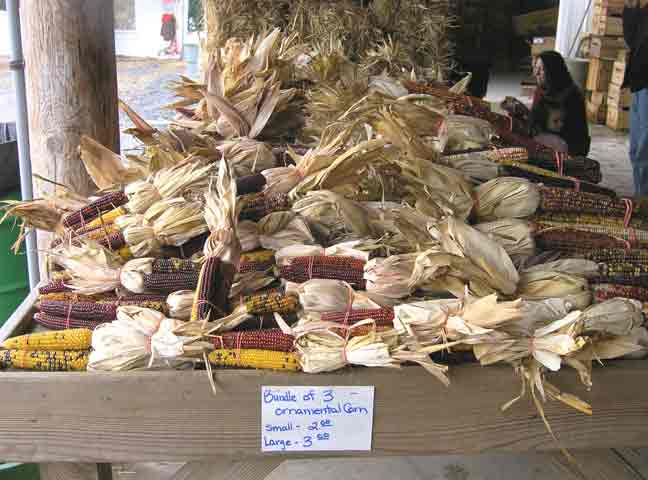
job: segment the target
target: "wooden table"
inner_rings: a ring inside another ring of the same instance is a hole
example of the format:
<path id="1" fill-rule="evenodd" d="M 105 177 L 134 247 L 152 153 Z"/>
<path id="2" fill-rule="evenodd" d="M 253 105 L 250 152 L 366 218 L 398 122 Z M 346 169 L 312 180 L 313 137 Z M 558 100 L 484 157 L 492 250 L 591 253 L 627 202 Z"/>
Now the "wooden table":
<path id="1" fill-rule="evenodd" d="M 428 455 L 454 453 L 551 451 L 558 449 L 527 397 L 504 414 L 498 407 L 519 394 L 520 384 L 510 367 L 481 367 L 473 364 L 452 367 L 450 388 L 445 387 L 419 367 L 384 369 L 354 368 L 331 374 L 307 375 L 248 370 L 215 370 L 214 375 L 218 393 L 212 393 L 205 371 L 174 371 L 107 373 L 46 373 L 11 371 L 0 373 L 0 395 L 4 409 L 0 426 L 0 458 L 4 461 L 45 462 L 93 462 L 97 463 L 162 461 L 199 462 L 221 460 L 224 468 L 223 478 L 262 478 L 284 460 L 301 456 L 262 454 L 260 446 L 261 411 L 260 390 L 263 385 L 375 385 L 374 439 L 371 453 L 351 453 L 347 456 Z M 594 414 L 591 418 L 555 402 L 546 405 L 547 416 L 562 446 L 571 449 L 601 449 L 648 446 L 648 361 L 617 361 L 595 370 L 593 391 L 584 391 L 575 372 L 567 368 L 551 378 L 556 385 L 592 403 Z M 10 332 L 19 333 L 30 320 L 35 296 L 31 295 L 0 332 L 0 340 Z M 240 472 L 241 464 L 251 472 L 247 477 Z"/>

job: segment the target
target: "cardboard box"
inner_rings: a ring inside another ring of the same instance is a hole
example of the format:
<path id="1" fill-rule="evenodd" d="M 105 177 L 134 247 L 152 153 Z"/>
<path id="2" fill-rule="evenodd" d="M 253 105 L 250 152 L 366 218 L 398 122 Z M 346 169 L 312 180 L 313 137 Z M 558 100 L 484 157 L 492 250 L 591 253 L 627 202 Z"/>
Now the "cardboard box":
<path id="1" fill-rule="evenodd" d="M 611 79 L 611 83 L 613 83 L 619 86 L 623 85 L 625 77 L 626 69 L 626 65 L 625 61 L 621 62 L 616 60 L 613 65 L 613 70 Z"/>
<path id="2" fill-rule="evenodd" d="M 534 58 L 538 56 L 542 53 L 546 51 L 551 51 L 555 50 L 556 38 L 554 37 L 534 37 L 532 42 L 531 49 L 531 54 Z"/>
<path id="3" fill-rule="evenodd" d="M 599 106 L 604 104 L 607 103 L 607 92 L 601 91 L 592 91 L 590 101 L 594 104 Z"/>
<path id="4" fill-rule="evenodd" d="M 632 95 L 630 89 L 626 88 L 623 88 L 619 85 L 611 83 L 608 91 L 607 102 L 611 107 L 625 109 L 630 108 L 632 101 Z"/>
<path id="5" fill-rule="evenodd" d="M 586 84 L 586 89 L 592 91 L 607 91 L 607 88 L 612 78 L 614 67 L 614 61 L 597 58 L 592 58 L 590 62 Z"/>
<path id="6" fill-rule="evenodd" d="M 591 101 L 588 101 L 586 105 L 587 109 L 587 117 L 589 122 L 596 124 L 605 124 L 607 120 L 607 104 L 595 104 Z"/>
<path id="7" fill-rule="evenodd" d="M 594 16 L 593 20 L 592 31 L 594 35 L 611 36 L 623 36 L 623 25 L 622 18 L 606 16 Z"/>
<path id="8" fill-rule="evenodd" d="M 625 131 L 629 130 L 630 118 L 630 114 L 629 109 L 617 108 L 608 108 L 606 125 L 610 128 L 614 130 L 621 131 Z"/>
<path id="9" fill-rule="evenodd" d="M 513 17 L 513 24 L 514 32 L 519 36 L 529 36 L 538 32 L 555 31 L 557 25 L 559 9 L 557 7 L 548 9 L 534 11 L 526 14 Z"/>
<path id="10" fill-rule="evenodd" d="M 627 48 L 623 37 L 592 36 L 590 42 L 590 49 L 589 53 L 590 57 L 612 60 L 616 60 L 620 52 L 626 50 Z"/>

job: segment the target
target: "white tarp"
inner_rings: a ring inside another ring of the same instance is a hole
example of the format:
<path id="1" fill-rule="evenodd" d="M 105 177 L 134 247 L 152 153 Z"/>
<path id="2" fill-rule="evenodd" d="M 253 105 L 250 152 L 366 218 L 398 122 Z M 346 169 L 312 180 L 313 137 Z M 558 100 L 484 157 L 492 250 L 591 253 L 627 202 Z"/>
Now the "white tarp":
<path id="1" fill-rule="evenodd" d="M 561 53 L 564 57 L 576 57 L 580 40 L 584 34 L 591 31 L 591 20 L 594 0 L 561 0 L 560 2 L 556 41 L 556 50 Z"/>

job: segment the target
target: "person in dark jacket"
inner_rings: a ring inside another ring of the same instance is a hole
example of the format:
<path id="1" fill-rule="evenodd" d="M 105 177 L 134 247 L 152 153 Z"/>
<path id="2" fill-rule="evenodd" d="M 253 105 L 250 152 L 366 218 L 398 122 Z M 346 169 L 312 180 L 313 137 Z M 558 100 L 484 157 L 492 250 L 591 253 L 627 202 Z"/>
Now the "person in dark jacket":
<path id="1" fill-rule="evenodd" d="M 626 0 L 623 15 L 624 38 L 630 50 L 624 84 L 632 90 L 632 102 L 630 116 L 630 158 L 633 170 L 633 175 L 635 194 L 641 196 L 648 195 L 648 0 Z"/>
<path id="2" fill-rule="evenodd" d="M 549 51 L 541 53 L 534 66 L 534 73 L 538 86 L 530 115 L 531 130 L 536 135 L 548 132 L 556 134 L 563 139 L 567 146 L 569 154 L 575 156 L 585 156 L 589 153 L 591 141 L 586 114 L 585 101 L 582 93 L 571 77 L 563 57 L 560 53 L 553 51 Z M 552 132 L 547 126 L 547 114 L 548 108 L 561 111 L 560 131 Z"/>

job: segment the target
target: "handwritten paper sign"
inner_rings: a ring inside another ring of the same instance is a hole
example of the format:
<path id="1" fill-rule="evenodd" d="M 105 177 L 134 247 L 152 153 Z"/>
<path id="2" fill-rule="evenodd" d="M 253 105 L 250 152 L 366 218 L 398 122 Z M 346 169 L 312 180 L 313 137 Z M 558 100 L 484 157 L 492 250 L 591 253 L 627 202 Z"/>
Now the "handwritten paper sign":
<path id="1" fill-rule="evenodd" d="M 367 451 L 371 450 L 373 420 L 374 386 L 350 387 L 285 387 L 263 386 L 262 391 L 262 420 L 261 443 L 263 452 L 304 451 Z"/>

